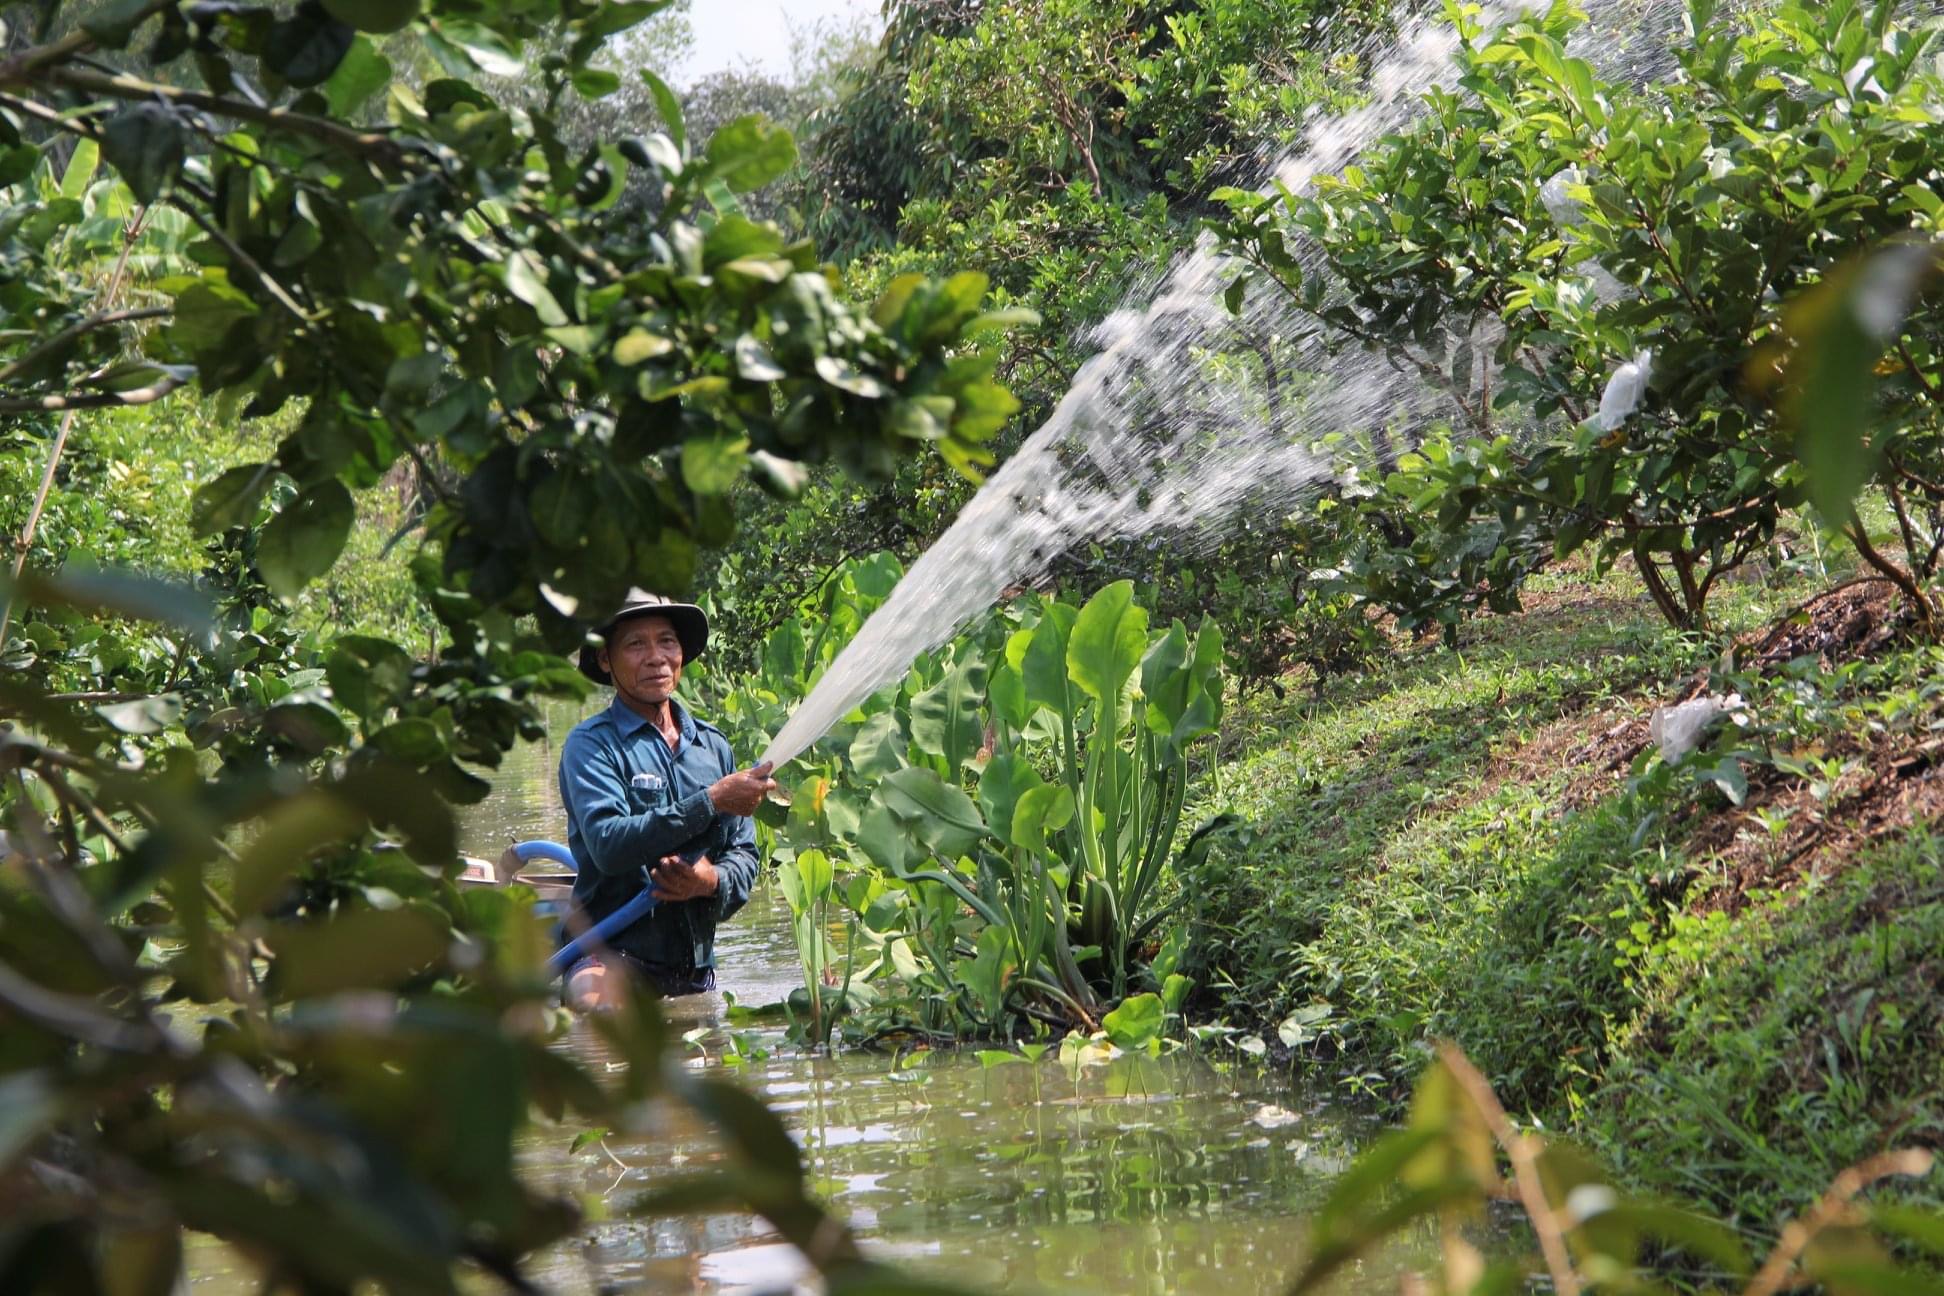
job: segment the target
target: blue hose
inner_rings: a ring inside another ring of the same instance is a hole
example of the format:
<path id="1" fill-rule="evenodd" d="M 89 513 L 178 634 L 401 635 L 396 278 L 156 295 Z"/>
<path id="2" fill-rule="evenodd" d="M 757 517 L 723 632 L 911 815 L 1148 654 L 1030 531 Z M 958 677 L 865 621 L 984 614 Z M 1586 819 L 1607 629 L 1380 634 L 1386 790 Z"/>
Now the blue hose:
<path id="1" fill-rule="evenodd" d="M 547 962 L 549 977 L 561 975 L 583 956 L 589 947 L 608 943 L 610 938 L 629 928 L 653 910 L 657 904 L 644 869 L 642 891 L 587 930 L 564 944 Z M 543 858 L 572 869 L 576 868 L 576 862 L 567 848 L 558 843 L 544 840 L 518 842 L 512 849 L 523 862 Z"/>
<path id="2" fill-rule="evenodd" d="M 547 962 L 549 977 L 561 975 L 583 956 L 586 947 L 607 942 L 609 938 L 631 926 L 653 910 L 657 902 L 644 873 L 644 889 L 586 931 L 567 942 Z"/>
<path id="3" fill-rule="evenodd" d="M 522 862 L 542 859 L 559 864 L 571 870 L 577 869 L 576 862 L 567 847 L 555 842 L 536 839 L 517 843 L 511 848 Z"/>

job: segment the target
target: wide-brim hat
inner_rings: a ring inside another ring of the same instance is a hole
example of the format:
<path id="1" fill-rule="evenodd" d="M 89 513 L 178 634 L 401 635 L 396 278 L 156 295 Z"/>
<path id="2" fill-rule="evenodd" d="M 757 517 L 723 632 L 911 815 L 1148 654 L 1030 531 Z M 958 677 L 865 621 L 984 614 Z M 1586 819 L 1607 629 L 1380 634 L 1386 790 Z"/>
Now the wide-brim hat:
<path id="1" fill-rule="evenodd" d="M 626 621 L 648 615 L 662 616 L 670 621 L 682 646 L 684 663 L 692 662 L 706 651 L 709 630 L 707 616 L 699 606 L 675 601 L 639 588 L 630 589 L 625 601 L 607 619 L 593 628 L 594 635 L 604 643 L 619 625 Z M 601 667 L 595 643 L 586 643 L 580 650 L 578 665 L 582 673 L 597 683 L 611 686 L 613 682 L 609 672 Z"/>

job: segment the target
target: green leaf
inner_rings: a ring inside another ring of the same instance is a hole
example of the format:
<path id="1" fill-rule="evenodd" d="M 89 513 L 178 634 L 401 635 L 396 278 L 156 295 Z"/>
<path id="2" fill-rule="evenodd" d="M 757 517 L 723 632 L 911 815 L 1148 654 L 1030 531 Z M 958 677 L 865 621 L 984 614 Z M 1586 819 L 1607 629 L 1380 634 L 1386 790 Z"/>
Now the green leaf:
<path id="1" fill-rule="evenodd" d="M 398 700 L 409 686 L 413 663 L 409 654 L 395 643 L 376 637 L 360 635 L 343 635 L 334 640 L 325 666 L 326 676 L 338 704 L 367 719 L 375 718 Z"/>
<path id="2" fill-rule="evenodd" d="M 1101 1024 L 1109 1038 L 1116 1046 L 1129 1051 L 1145 1048 L 1150 1041 L 1159 1038 L 1165 1018 L 1165 1009 L 1159 996 L 1150 992 L 1129 997 L 1103 1018 Z"/>
<path id="3" fill-rule="evenodd" d="M 483 24 L 441 15 L 436 21 L 432 34 L 435 53 L 440 52 L 439 46 L 456 53 L 464 63 L 491 77 L 518 77 L 524 73 L 524 64 L 515 47 L 494 29 Z M 455 76 L 464 75 L 461 71 L 449 68 Z"/>
<path id="4" fill-rule="evenodd" d="M 1834 274 L 1791 304 L 1785 312 L 1785 327 L 1795 343 L 1784 410 L 1794 429 L 1796 455 L 1806 471 L 1808 496 L 1825 518 L 1838 526 L 1848 520 L 1855 495 L 1874 470 L 1878 455 L 1874 440 L 1864 438 L 1874 421 L 1875 366 L 1887 347 L 1894 343 L 1924 280 L 1936 271 L 1941 253 L 1930 244 L 1904 242 Z M 1771 354 L 1751 365 L 1751 379 L 1759 384 L 1767 379 L 1761 366 L 1775 363 Z"/>
<path id="5" fill-rule="evenodd" d="M 1716 785 L 1728 798 L 1733 805 L 1740 806 L 1745 802 L 1749 789 L 1746 775 L 1739 760 L 1731 756 L 1723 758 L 1705 774 L 1705 778 Z"/>
<path id="6" fill-rule="evenodd" d="M 1055 715 L 1072 719 L 1075 699 L 1067 664 L 1070 637 L 1077 615 L 1074 609 L 1058 602 L 1043 603 L 1041 618 L 1025 646 L 1018 663 L 1029 703 L 1052 711 Z"/>
<path id="7" fill-rule="evenodd" d="M 393 65 L 381 54 L 367 37 L 359 35 L 342 61 L 323 87 L 332 117 L 349 118 L 374 95 L 391 84 L 394 73 Z M 379 8 L 386 0 L 372 0 L 369 7 Z"/>
<path id="8" fill-rule="evenodd" d="M 543 325 L 560 326 L 569 323 L 569 318 L 545 282 L 546 267 L 532 251 L 523 249 L 508 256 L 503 264 L 507 290 L 534 310 Z"/>
<path id="9" fill-rule="evenodd" d="M 344 721 L 330 708 L 315 701 L 280 702 L 266 713 L 262 725 L 264 731 L 289 743 L 307 754 L 320 755 L 345 743 L 350 735 Z"/>
<path id="10" fill-rule="evenodd" d="M 739 337 L 735 346 L 735 356 L 738 374 L 743 379 L 756 382 L 777 382 L 787 377 L 787 373 L 776 361 L 768 349 L 752 335 L 746 333 Z"/>
<path id="11" fill-rule="evenodd" d="M 998 1066 L 1017 1064 L 1024 1064 L 1027 1060 L 1019 1054 L 1008 1051 L 986 1049 L 976 1051 L 975 1056 L 984 1070 L 989 1070 Z"/>
<path id="12" fill-rule="evenodd" d="M 1022 793 L 1014 810 L 1011 828 L 1011 840 L 1016 846 L 1038 853 L 1048 851 L 1047 835 L 1062 829 L 1071 821 L 1076 810 L 1076 805 L 1071 789 L 1064 783 L 1054 783 L 1032 788 Z"/>
<path id="13" fill-rule="evenodd" d="M 571 1142 L 569 1150 L 570 1154 L 576 1154 L 588 1147 L 600 1142 L 608 1136 L 609 1130 L 603 1127 L 597 1127 L 581 1131 Z"/>
<path id="14" fill-rule="evenodd" d="M 649 89 L 678 154 L 686 151 L 685 125 L 679 99 L 663 79 L 647 68 L 641 68 L 640 76 Z"/>
<path id="15" fill-rule="evenodd" d="M 232 285 L 218 272 L 212 272 L 177 295 L 173 317 L 165 332 L 166 338 L 190 354 L 201 355 L 223 346 L 233 325 L 258 313 L 258 307 L 247 295 Z"/>
<path id="16" fill-rule="evenodd" d="M 1067 647 L 1067 668 L 1074 684 L 1102 705 L 1101 727 L 1110 730 L 1113 724 L 1112 709 L 1118 705 L 1122 691 L 1140 665 L 1147 643 L 1147 612 L 1133 603 L 1133 582 L 1124 579 L 1104 587 L 1079 611 Z"/>
<path id="17" fill-rule="evenodd" d="M 183 701 L 178 693 L 167 693 L 116 704 L 98 706 L 95 711 L 120 732 L 145 735 L 160 733 L 175 726 L 179 722 L 183 709 Z"/>
<path id="18" fill-rule="evenodd" d="M 333 795 L 314 789 L 275 804 L 258 823 L 247 845 L 239 853 L 233 876 L 233 900 L 239 915 L 254 915 L 276 896 L 287 878 L 301 869 L 315 851 L 355 839 L 365 829 L 364 817 Z"/>
<path id="19" fill-rule="evenodd" d="M 263 64 L 294 88 L 305 88 L 320 85 L 330 78 L 351 48 L 356 35 L 353 28 L 333 18 L 317 0 L 304 0 L 289 18 L 276 22 L 271 29 L 262 53 Z"/>
<path id="20" fill-rule="evenodd" d="M 1248 275 L 1238 275 L 1226 288 L 1223 295 L 1224 306 L 1230 315 L 1239 317 L 1248 283 Z"/>
<path id="21" fill-rule="evenodd" d="M 621 85 L 621 78 L 616 72 L 599 68 L 582 68 L 574 71 L 570 76 L 571 85 L 581 97 L 588 100 L 597 100 L 617 92 Z"/>
<path id="22" fill-rule="evenodd" d="M 987 671 L 982 657 L 968 646 L 934 686 L 918 694 L 910 703 L 911 739 L 920 751 L 943 758 L 949 771 L 957 771 L 975 755 L 983 743 L 981 711 Z"/>
<path id="23" fill-rule="evenodd" d="M 80 26 L 100 45 L 113 49 L 121 49 L 125 47 L 134 30 L 144 19 L 144 12 L 148 7 L 148 0 L 111 0 L 82 19 Z"/>
<path id="24" fill-rule="evenodd" d="M 876 793 L 886 806 L 909 826 L 910 831 L 937 855 L 951 861 L 970 851 L 987 834 L 985 825 L 970 797 L 957 787 L 942 782 L 931 770 L 913 766 L 899 771 L 885 779 Z"/>
<path id="25" fill-rule="evenodd" d="M 142 103 L 125 108 L 108 121 L 103 130 L 101 151 L 139 201 L 147 205 L 159 199 L 179 173 L 186 157 L 186 131 L 174 111 L 162 103 Z"/>
<path id="26" fill-rule="evenodd" d="M 437 727 L 430 720 L 414 717 L 397 721 L 371 734 L 367 742 L 374 749 L 408 766 L 423 767 L 443 760 L 447 754 L 447 744 Z"/>
<path id="27" fill-rule="evenodd" d="M 277 924 L 268 929 L 263 939 L 276 956 L 275 969 L 280 991 L 291 998 L 317 996 L 355 988 L 392 989 L 444 957 L 449 937 L 447 922 L 414 904 L 390 910 L 356 910 L 323 922 Z"/>
<path id="28" fill-rule="evenodd" d="M 355 518 L 355 503 L 342 483 L 334 479 L 313 486 L 285 505 L 259 535 L 256 553 L 257 566 L 266 584 L 281 597 L 294 598 L 308 583 L 331 569 L 346 541 Z"/>
<path id="29" fill-rule="evenodd" d="M 11 187 L 29 178 L 38 166 L 41 158 L 39 149 L 30 144 L 23 143 L 0 151 L 0 187 Z"/>
<path id="30" fill-rule="evenodd" d="M 1028 791 L 1044 785 L 1044 779 L 1028 759 L 1006 752 L 994 755 L 987 763 L 978 783 L 978 804 L 993 834 L 1006 842 L 1014 840 L 1013 821 L 1020 798 Z"/>
<path id="31" fill-rule="evenodd" d="M 420 9 L 419 0 L 323 0 L 323 7 L 333 18 L 361 32 L 383 34 L 400 30 L 417 17 Z"/>
<path id="32" fill-rule="evenodd" d="M 706 158 L 714 175 L 736 193 L 745 193 L 758 189 L 779 177 L 797 161 L 797 150 L 791 134 L 757 113 L 733 119 L 712 136 L 706 149 Z"/>
<path id="33" fill-rule="evenodd" d="M 1873 1203 L 1868 1207 L 1871 1223 L 1878 1228 L 1911 1242 L 1938 1257 L 1944 1257 L 1944 1212 L 1893 1203 Z M 0 1103 L 0 1110 L 4 1110 L 4 1103 Z M 6 1159 L 0 1155 L 0 1164 Z"/>
<path id="34" fill-rule="evenodd" d="M 625 366 L 633 366 L 669 353 L 675 348 L 669 339 L 635 327 L 616 342 L 611 353 L 615 363 Z"/>
<path id="35" fill-rule="evenodd" d="M 171 625 L 201 638 L 216 633 L 215 609 L 205 593 L 181 581 L 69 563 L 52 576 L 24 576 L 19 585 L 28 604 L 56 604 Z"/>
<path id="36" fill-rule="evenodd" d="M 732 436 L 707 436 L 692 438 L 684 443 L 681 458 L 683 480 L 690 490 L 699 495 L 725 496 L 740 482 L 747 464 L 749 444 L 748 438 Z"/>
<path id="37" fill-rule="evenodd" d="M 64 172 L 59 187 L 61 196 L 73 200 L 78 200 L 84 195 L 98 168 L 101 152 L 99 145 L 93 139 L 84 138 L 76 142 L 74 151 Z"/>
<path id="38" fill-rule="evenodd" d="M 848 753 L 849 760 L 856 775 L 861 779 L 874 780 L 896 772 L 907 765 L 905 754 L 909 743 L 895 711 L 886 710 L 867 719 L 853 738 Z"/>

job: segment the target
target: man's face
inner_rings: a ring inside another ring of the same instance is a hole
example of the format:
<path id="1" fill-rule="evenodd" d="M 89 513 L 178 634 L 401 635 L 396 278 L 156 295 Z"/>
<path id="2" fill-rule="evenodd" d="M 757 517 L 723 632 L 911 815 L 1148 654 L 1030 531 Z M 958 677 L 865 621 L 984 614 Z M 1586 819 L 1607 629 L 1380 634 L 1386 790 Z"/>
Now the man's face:
<path id="1" fill-rule="evenodd" d="M 629 619 L 617 627 L 600 650 L 599 659 L 622 690 L 635 700 L 655 704 L 665 702 L 674 694 L 684 663 L 682 646 L 673 624 L 667 617 L 645 615 Z"/>

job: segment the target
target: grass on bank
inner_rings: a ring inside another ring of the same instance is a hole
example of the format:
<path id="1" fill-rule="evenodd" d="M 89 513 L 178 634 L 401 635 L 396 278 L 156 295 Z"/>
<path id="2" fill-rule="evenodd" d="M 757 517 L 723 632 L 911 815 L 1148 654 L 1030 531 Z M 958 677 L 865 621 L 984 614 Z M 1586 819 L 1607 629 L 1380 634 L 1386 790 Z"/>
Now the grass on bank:
<path id="1" fill-rule="evenodd" d="M 1199 811 L 1235 813 L 1243 822 L 1189 879 L 1197 979 L 1227 1014 L 1273 1024 L 1304 1007 L 1317 1040 L 1299 1045 L 1354 1089 L 1399 1098 L 1436 1037 L 1454 1040 L 1484 1069 L 1509 1107 L 1591 1144 L 1637 1186 L 1699 1199 L 1760 1231 L 1797 1212 L 1843 1167 L 1884 1146 L 1944 1146 L 1944 924 L 1938 881 L 1940 846 L 1923 827 L 1944 801 L 1944 660 L 1934 651 L 1831 631 L 1818 654 L 1815 616 L 1868 631 L 1892 605 L 1867 591 L 1812 608 L 1812 627 L 1760 657 L 1764 626 L 1839 577 L 1729 586 L 1716 609 L 1723 631 L 1712 641 L 1669 631 L 1628 576 L 1555 573 L 1535 582 L 1524 613 L 1469 625 L 1456 650 L 1421 645 L 1302 697 L 1253 694 L 1238 705 Z M 1648 712 L 1706 687 L 1749 691 L 1753 724 L 1719 730 L 1704 754 L 1671 768 L 1649 757 Z M 1723 660 L 1727 642 L 1753 665 Z M 1867 663 L 1843 661 L 1864 640 Z"/>

